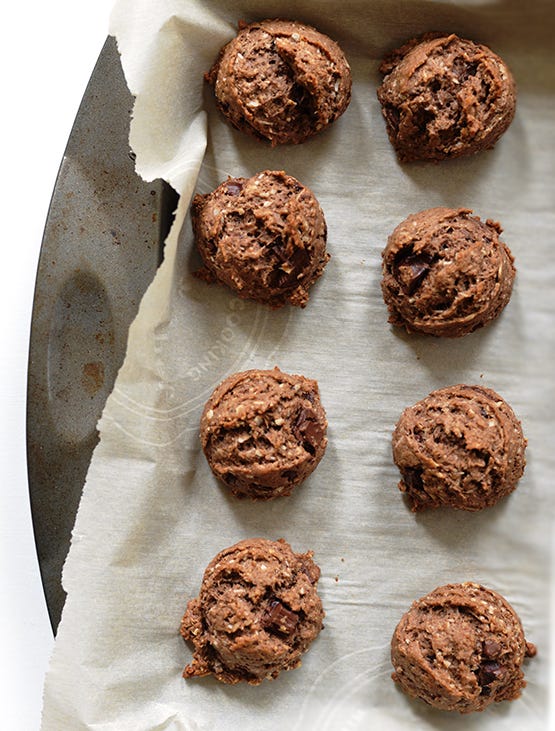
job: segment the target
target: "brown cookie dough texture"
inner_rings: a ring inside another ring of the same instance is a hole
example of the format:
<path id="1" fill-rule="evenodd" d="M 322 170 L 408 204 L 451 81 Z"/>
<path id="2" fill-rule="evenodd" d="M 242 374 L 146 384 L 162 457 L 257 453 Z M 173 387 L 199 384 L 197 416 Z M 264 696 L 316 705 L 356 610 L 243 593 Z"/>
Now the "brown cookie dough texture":
<path id="1" fill-rule="evenodd" d="M 249 178 L 229 178 L 208 195 L 196 195 L 192 204 L 192 223 L 196 244 L 205 266 L 197 275 L 209 282 L 219 281 L 232 289 L 242 298 L 249 299 L 278 308 L 288 303 L 302 307 L 307 304 L 309 287 L 320 277 L 329 258 L 326 249 L 327 228 L 322 210 L 312 191 L 282 171 L 264 171 Z"/>
<path id="2" fill-rule="evenodd" d="M 524 658 L 536 654 L 535 646 L 526 642 L 520 620 L 508 602 L 497 593 L 478 584 L 468 582 L 439 587 L 426 596 L 414 602 L 395 629 L 391 644 L 391 657 L 394 668 L 393 679 L 408 695 L 418 698 L 438 709 L 463 713 L 483 710 L 492 703 L 518 698 L 526 685 L 521 668 Z"/>
<path id="3" fill-rule="evenodd" d="M 390 140 L 401 162 L 419 160 L 439 160 L 473 154 L 493 147 L 512 121 L 515 113 L 516 93 L 514 80 L 504 61 L 486 46 L 451 35 L 428 34 L 420 39 L 413 39 L 385 58 L 379 69 L 385 76 L 378 95 Z"/>
<path id="4" fill-rule="evenodd" d="M 382 254 L 382 294 L 390 313 L 389 322 L 398 326 L 404 326 L 408 332 L 418 332 L 447 337 L 460 337 L 476 330 L 498 317 L 510 299 L 515 275 L 514 259 L 509 249 L 498 237 L 502 230 L 499 224 L 488 219 L 484 223 L 469 210 L 437 207 L 411 215 L 393 231 Z"/>
<path id="5" fill-rule="evenodd" d="M 206 404 L 201 418 L 200 433 L 201 445 L 214 475 L 231 489 L 235 496 L 266 500 L 287 495 L 315 469 L 323 456 L 327 443 L 327 420 L 320 399 L 317 382 L 300 375 L 290 375 L 275 368 L 271 370 L 250 370 L 232 375 L 226 379 L 216 388 Z"/>
<path id="6" fill-rule="evenodd" d="M 301 664 L 301 657 L 322 629 L 324 612 L 316 589 L 321 570 L 312 559 L 312 552 L 297 555 L 283 539 L 274 541 L 259 538 L 242 541 L 220 552 L 207 566 L 198 598 L 189 601 L 181 626 L 181 633 L 184 639 L 192 642 L 194 647 L 193 661 L 185 668 L 183 675 L 188 678 L 213 674 L 220 681 L 231 684 L 245 681 L 256 686 L 266 679 L 275 679 L 281 671 L 296 668 Z"/>
<path id="7" fill-rule="evenodd" d="M 457 385 L 434 391 L 421 401 L 404 410 L 395 428 L 392 439 L 393 457 L 402 477 L 398 487 L 407 497 L 413 511 L 444 506 L 471 511 L 476 511 L 493 505 L 513 491 L 524 471 L 526 442 L 520 423 L 510 406 L 493 390 L 477 386 Z"/>
<path id="8" fill-rule="evenodd" d="M 349 65 L 340 47 L 327 36 L 306 25 L 291 21 L 275 19 L 245 25 L 240 23 L 238 35 L 225 46 L 205 79 L 213 86 L 218 107 L 232 126 L 258 139 L 268 141 L 272 144 L 298 144 L 322 130 L 335 120 L 346 110 L 351 98 L 351 74 Z"/>

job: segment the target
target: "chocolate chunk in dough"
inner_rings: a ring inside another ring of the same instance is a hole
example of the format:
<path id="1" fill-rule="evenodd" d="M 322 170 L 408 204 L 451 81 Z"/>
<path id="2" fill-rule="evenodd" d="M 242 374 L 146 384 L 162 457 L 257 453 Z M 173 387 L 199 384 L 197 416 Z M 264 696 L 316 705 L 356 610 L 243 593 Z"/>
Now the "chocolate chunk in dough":
<path id="1" fill-rule="evenodd" d="M 205 266 L 197 275 L 209 282 L 217 281 L 231 287 L 241 298 L 249 299 L 278 308 L 286 304 L 304 307 L 309 299 L 308 290 L 321 275 L 330 255 L 326 251 L 327 228 L 323 212 L 312 191 L 282 171 L 264 171 L 249 178 L 229 178 L 208 195 L 196 195 L 192 204 L 192 223 L 196 244 Z"/>
<path id="2" fill-rule="evenodd" d="M 456 209 L 437 207 L 410 215 L 392 231 L 382 255 L 382 294 L 389 311 L 389 322 L 397 326 L 402 326 L 409 332 L 420 332 L 442 337 L 460 337 L 476 330 L 497 318 L 509 301 L 516 272 L 512 253 L 499 237 L 502 230 L 499 224 L 490 220 L 483 222 L 468 209 Z"/>
<path id="3" fill-rule="evenodd" d="M 232 126 L 258 139 L 268 141 L 272 144 L 298 144 L 327 127 L 345 111 L 350 101 L 352 85 L 350 67 L 340 47 L 327 36 L 306 25 L 291 21 L 275 19 L 245 25 L 240 23 L 238 35 L 222 49 L 217 60 L 206 76 L 207 81 L 213 86 L 218 107 Z"/>
<path id="4" fill-rule="evenodd" d="M 244 681 L 256 686 L 266 679 L 275 679 L 281 671 L 296 668 L 301 664 L 301 657 L 322 629 L 324 614 L 316 586 L 321 572 L 312 559 L 312 552 L 297 555 L 282 538 L 278 541 L 257 538 L 242 541 L 220 552 L 210 563 L 205 572 L 198 598 L 189 601 L 181 626 L 181 635 L 194 645 L 193 661 L 184 669 L 184 678 L 211 675 L 225 683 L 233 684 Z"/>
<path id="5" fill-rule="evenodd" d="M 419 39 L 413 39 L 386 57 L 379 68 L 385 79 L 377 92 L 390 140 L 401 162 L 420 160 L 439 160 L 473 154 L 493 147 L 512 122 L 515 113 L 516 95 L 515 83 L 509 69 L 502 59 L 485 46 L 453 35 L 428 34 Z"/>
<path id="6" fill-rule="evenodd" d="M 251 370 L 235 374 L 227 378 L 216 388 L 206 404 L 201 418 L 200 433 L 201 444 L 209 464 L 215 476 L 230 488 L 235 496 L 265 500 L 287 495 L 315 469 L 323 456 L 327 443 L 326 433 L 327 427 L 325 412 L 321 404 L 317 382 L 298 375 L 289 375 L 275 368 L 271 370 Z"/>
<path id="7" fill-rule="evenodd" d="M 278 600 L 273 598 L 268 604 L 262 619 L 262 626 L 267 630 L 277 632 L 280 634 L 290 635 L 294 632 L 299 619 L 298 614 L 289 610 Z"/>
<path id="8" fill-rule="evenodd" d="M 520 620 L 508 602 L 496 592 L 475 583 L 468 582 L 439 587 L 426 596 L 414 602 L 395 629 L 391 644 L 391 657 L 394 668 L 393 679 L 408 695 L 422 700 L 438 709 L 463 713 L 483 710 L 492 703 L 518 698 L 526 685 L 521 668 L 525 656 L 534 656 L 536 648 L 526 642 Z"/>
<path id="9" fill-rule="evenodd" d="M 422 400 L 404 410 L 394 430 L 392 439 L 393 457 L 402 477 L 398 487 L 407 497 L 413 511 L 444 506 L 471 511 L 476 511 L 493 505 L 514 490 L 524 471 L 526 442 L 520 423 L 510 406 L 493 390 L 477 386 L 457 385 L 434 391 Z"/>

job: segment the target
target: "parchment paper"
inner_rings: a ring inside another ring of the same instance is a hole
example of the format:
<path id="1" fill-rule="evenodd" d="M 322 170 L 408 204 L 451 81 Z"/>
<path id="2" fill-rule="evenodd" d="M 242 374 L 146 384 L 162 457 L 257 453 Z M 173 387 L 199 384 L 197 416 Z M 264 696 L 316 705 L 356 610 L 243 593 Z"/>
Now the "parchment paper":
<path id="1" fill-rule="evenodd" d="M 101 440 L 90 467 L 63 579 L 68 595 L 45 688 L 43 731 L 90 729 L 109 731 L 236 729 L 545 729 L 548 724 L 550 535 L 553 526 L 554 286 L 555 77 L 552 56 L 553 7 L 549 2 L 483 1 L 251 2 L 119 0 L 113 12 L 111 30 L 117 37 L 128 84 L 137 97 L 130 134 L 139 173 L 147 179 L 163 176 L 182 194 L 164 260 L 130 330 L 128 353 L 99 425 Z M 324 630 L 304 658 L 302 667 L 260 686 L 226 686 L 208 678 L 185 682 L 180 673 L 192 654 L 177 633 L 186 602 L 198 592 L 204 568 L 216 552 L 244 537 L 285 537 L 298 552 L 313 549 L 322 571 L 320 591 L 327 614 Z M 187 213 L 192 192 L 208 192 L 229 174 L 247 176 L 263 169 L 284 169 L 314 190 L 326 214 L 332 258 L 306 309 L 272 310 L 238 300 L 230 291 L 195 280 L 190 273 L 198 266 Z M 399 165 L 388 142 L 376 97 L 378 60 L 384 52 L 412 36 L 431 29 L 451 31 L 490 44 L 511 65 L 519 87 L 516 119 L 495 150 L 472 158 L 438 164 Z M 521 699 L 466 717 L 434 711 L 398 692 L 390 678 L 389 641 L 396 623 L 413 600 L 443 583 L 476 580 L 501 592 L 520 614 L 528 639 L 538 644 L 538 656 L 524 667 L 528 684 Z M 380 292 L 380 254 L 389 233 L 408 214 L 434 205 L 465 206 L 500 221 L 519 270 L 511 303 L 496 323 L 458 341 L 406 335 L 389 327 Z M 352 65 L 355 89 L 349 110 L 331 129 L 301 146 L 272 149 L 230 129 L 220 118 L 202 79 L 223 43 L 233 36 L 238 19 L 291 16 L 316 26 L 340 42 Z M 475 515 L 445 510 L 414 516 L 402 499 L 390 451 L 390 433 L 402 409 L 436 388 L 461 382 L 485 384 L 505 397 L 520 417 L 529 442 L 527 470 L 516 492 L 497 506 Z M 329 448 L 317 471 L 289 498 L 260 505 L 234 500 L 212 477 L 199 447 L 198 424 L 202 406 L 214 386 L 230 372 L 276 366 L 318 379 L 329 420 Z"/>

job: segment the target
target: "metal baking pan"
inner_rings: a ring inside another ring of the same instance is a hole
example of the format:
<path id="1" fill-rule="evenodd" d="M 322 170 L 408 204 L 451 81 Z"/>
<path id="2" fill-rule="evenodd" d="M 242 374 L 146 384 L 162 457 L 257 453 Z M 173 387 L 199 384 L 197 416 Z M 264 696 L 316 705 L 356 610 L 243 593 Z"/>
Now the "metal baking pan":
<path id="1" fill-rule="evenodd" d="M 177 201 L 176 193 L 164 182 L 145 183 L 134 171 L 133 155 L 128 146 L 129 122 L 133 99 L 126 85 L 115 41 L 111 36 L 105 43 L 86 89 L 61 163 L 45 227 L 37 273 L 30 344 L 27 402 L 27 453 L 29 486 L 34 532 L 41 575 L 52 628 L 56 632 L 65 599 L 61 583 L 61 573 L 90 459 L 99 438 L 95 428 L 125 355 L 129 325 L 135 317 L 142 295 L 151 281 L 162 258 L 162 248 Z"/>

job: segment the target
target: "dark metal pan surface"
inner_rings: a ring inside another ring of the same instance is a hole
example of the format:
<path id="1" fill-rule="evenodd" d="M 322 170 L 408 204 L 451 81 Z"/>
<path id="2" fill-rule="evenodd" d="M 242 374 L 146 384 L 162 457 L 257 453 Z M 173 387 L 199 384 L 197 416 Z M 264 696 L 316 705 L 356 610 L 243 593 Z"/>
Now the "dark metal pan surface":
<path id="1" fill-rule="evenodd" d="M 27 409 L 27 444 L 29 488 L 37 552 L 52 629 L 57 630 L 65 598 L 61 583 L 62 569 L 91 455 L 98 440 L 96 425 L 125 355 L 128 329 L 135 316 L 143 294 L 154 275 L 161 258 L 163 244 L 176 203 L 176 194 L 164 182 L 145 183 L 134 172 L 133 156 L 128 145 L 129 120 L 133 101 L 125 82 L 114 38 L 107 38 L 84 95 L 61 164 L 46 223 L 37 273 L 30 346 Z"/>

